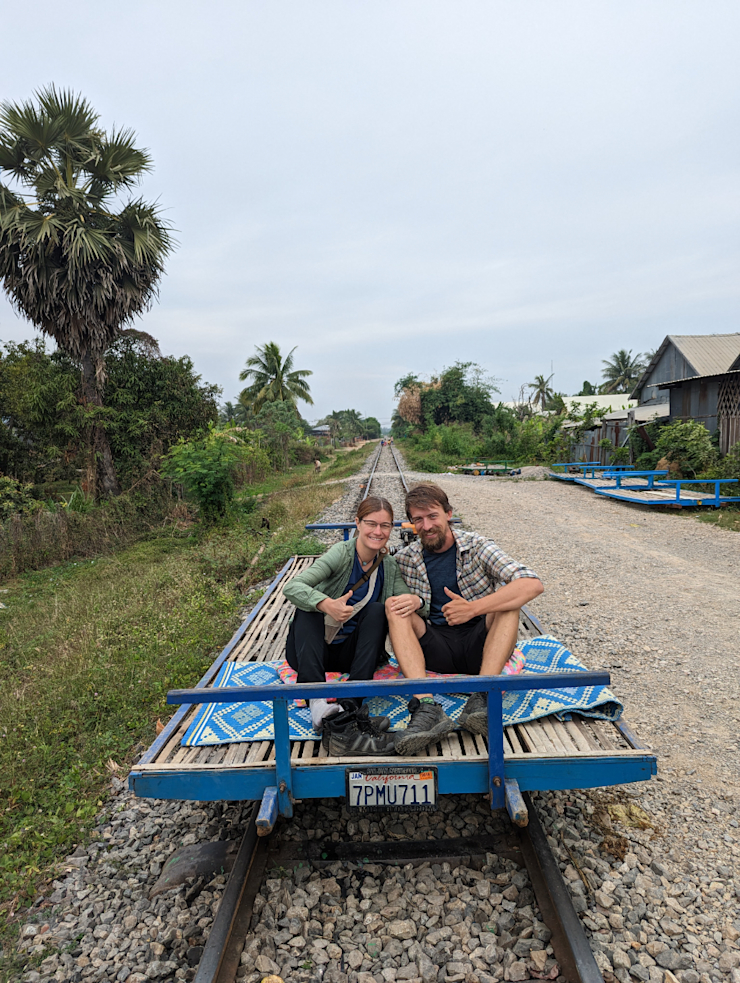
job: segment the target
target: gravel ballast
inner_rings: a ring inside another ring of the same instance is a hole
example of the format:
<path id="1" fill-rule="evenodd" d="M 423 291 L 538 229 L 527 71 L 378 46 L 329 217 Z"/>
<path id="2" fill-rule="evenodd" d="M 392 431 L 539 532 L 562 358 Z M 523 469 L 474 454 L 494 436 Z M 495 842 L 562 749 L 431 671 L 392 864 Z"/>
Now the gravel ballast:
<path id="1" fill-rule="evenodd" d="M 596 497 L 588 490 L 540 480 L 423 476 L 440 482 L 466 526 L 487 535 L 540 574 L 547 590 L 532 606 L 545 630 L 562 639 L 591 668 L 607 667 L 637 733 L 659 753 L 659 780 L 613 789 L 534 795 L 538 810 L 605 979 L 651 983 L 740 983 L 740 883 L 737 808 L 737 560 L 740 542 L 736 535 L 677 515 L 649 513 Z M 478 983 L 557 977 L 558 968 L 525 871 L 491 853 L 479 867 L 436 863 L 400 867 L 342 864 L 269 871 L 257 899 L 239 974 L 248 983 L 277 972 L 284 980 L 389 983 L 400 980 Z M 112 778 L 112 796 L 90 843 L 63 863 L 51 889 L 28 913 L 20 942 L 21 952 L 44 960 L 21 974 L 29 983 L 115 980 L 124 983 L 192 979 L 225 885 L 226 875 L 198 878 L 149 900 L 149 893 L 168 857 L 185 844 L 240 837 L 248 807 L 229 803 L 185 803 L 135 799 L 119 778 Z M 497 833 L 505 819 L 492 813 L 481 796 L 448 796 L 436 813 L 351 816 L 339 802 L 303 801 L 278 833 L 287 842 L 376 842 L 409 838 L 446 839 Z M 348 492 L 325 513 L 321 521 L 346 520 L 359 497 L 361 477 L 348 480 Z M 375 487 L 400 508 L 400 485 L 382 456 Z"/>

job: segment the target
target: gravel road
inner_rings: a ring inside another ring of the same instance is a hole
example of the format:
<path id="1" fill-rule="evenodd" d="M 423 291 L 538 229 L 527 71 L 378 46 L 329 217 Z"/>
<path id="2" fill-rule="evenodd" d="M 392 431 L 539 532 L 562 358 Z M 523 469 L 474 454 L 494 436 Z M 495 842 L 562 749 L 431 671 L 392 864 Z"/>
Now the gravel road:
<path id="1" fill-rule="evenodd" d="M 740 983 L 737 721 L 738 560 L 740 537 L 674 514 L 649 513 L 598 498 L 585 489 L 544 481 L 411 475 L 440 481 L 467 526 L 488 535 L 539 573 L 547 590 L 532 606 L 547 630 L 562 639 L 592 668 L 608 667 L 628 718 L 659 755 L 659 778 L 639 787 L 535 795 L 538 810 L 607 983 Z M 252 983 L 275 971 L 287 982 L 392 983 L 397 980 L 449 983 L 493 983 L 557 977 L 558 969 L 525 872 L 504 857 L 488 854 L 485 864 L 388 868 L 371 864 L 274 871 L 263 883 L 242 960 L 240 980 Z M 147 897 L 168 856 L 185 844 L 239 836 L 244 813 L 241 805 L 136 800 L 115 777 L 112 797 L 89 845 L 80 848 L 62 866 L 50 892 L 36 900 L 22 933 L 21 952 L 40 964 L 21 973 L 26 983 L 105 981 L 120 983 L 191 980 L 224 888 L 225 876 L 198 878 L 153 899 Z M 492 814 L 480 796 L 449 796 L 437 813 L 354 818 L 337 802 L 304 801 L 279 833 L 285 841 L 367 842 L 415 837 L 449 838 L 496 834 L 506 820 Z M 376 488 L 402 513 L 400 486 L 385 455 L 379 465 Z M 348 518 L 358 499 L 361 474 L 323 515 L 323 522 Z"/>

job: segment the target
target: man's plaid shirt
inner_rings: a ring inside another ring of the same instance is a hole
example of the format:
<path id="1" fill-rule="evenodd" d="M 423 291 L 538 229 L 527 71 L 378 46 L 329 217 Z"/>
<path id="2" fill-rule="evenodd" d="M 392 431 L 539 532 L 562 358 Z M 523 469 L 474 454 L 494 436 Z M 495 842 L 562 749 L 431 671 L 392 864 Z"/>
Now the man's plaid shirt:
<path id="1" fill-rule="evenodd" d="M 461 595 L 468 601 L 473 601 L 491 593 L 500 586 L 522 577 L 539 579 L 533 571 L 504 553 L 494 542 L 475 533 L 452 529 L 456 544 L 456 562 L 457 580 Z M 431 589 L 424 560 L 422 543 L 416 540 L 396 553 L 394 557 L 410 592 L 419 596 L 425 602 L 418 613 L 423 617 L 428 617 L 431 598 Z"/>

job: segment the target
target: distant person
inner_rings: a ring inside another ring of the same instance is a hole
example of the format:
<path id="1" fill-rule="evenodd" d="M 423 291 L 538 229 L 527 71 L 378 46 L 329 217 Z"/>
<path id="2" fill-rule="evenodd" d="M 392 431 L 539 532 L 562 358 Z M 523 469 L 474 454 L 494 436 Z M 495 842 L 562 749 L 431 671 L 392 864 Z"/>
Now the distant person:
<path id="1" fill-rule="evenodd" d="M 314 462 L 314 471 L 315 475 L 319 475 L 321 472 L 321 463 L 319 459 L 317 458 Z"/>
<path id="2" fill-rule="evenodd" d="M 285 656 L 300 683 L 324 682 L 326 672 L 347 672 L 350 680 L 370 680 L 384 655 L 387 624 L 384 605 L 389 598 L 399 595 L 410 596 L 394 558 L 387 554 L 387 545 L 393 526 L 393 508 L 386 499 L 369 495 L 358 507 L 355 520 L 357 531 L 356 538 L 335 544 L 309 567 L 290 580 L 283 589 L 284 595 L 297 609 L 288 634 Z M 370 718 L 361 699 L 341 699 L 342 683 L 336 685 L 339 702 L 316 699 L 309 702 L 314 729 L 325 732 L 324 739 L 330 754 L 383 755 L 395 753 L 395 735 L 387 734 L 388 718 Z"/>
<path id="3" fill-rule="evenodd" d="M 411 489 L 406 496 L 406 514 L 413 524 L 418 539 L 394 554 L 411 595 L 390 598 L 386 603 L 389 631 L 395 655 L 405 678 L 424 679 L 427 672 L 499 675 L 511 656 L 517 642 L 520 608 L 545 590 L 535 572 L 505 554 L 494 542 L 472 532 L 454 529 L 450 524 L 453 512 L 445 492 L 436 485 L 424 482 Z M 406 730 L 399 733 L 395 747 L 399 755 L 413 755 L 456 727 L 454 723 L 420 685 L 420 693 L 409 701 L 410 722 Z M 471 732 L 488 735 L 487 694 L 475 693 L 469 697 L 458 723 Z"/>

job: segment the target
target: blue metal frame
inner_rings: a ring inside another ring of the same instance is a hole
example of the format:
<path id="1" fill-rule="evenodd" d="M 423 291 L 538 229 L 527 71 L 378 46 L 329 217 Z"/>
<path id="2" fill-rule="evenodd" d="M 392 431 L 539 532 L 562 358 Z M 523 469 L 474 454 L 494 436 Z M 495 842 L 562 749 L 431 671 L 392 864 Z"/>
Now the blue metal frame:
<path id="1" fill-rule="evenodd" d="M 287 700 L 337 696 L 335 683 L 293 684 L 287 694 L 284 684 L 262 687 L 207 688 L 216 673 L 295 561 L 295 556 L 281 570 L 256 606 L 194 690 L 170 691 L 167 702 L 181 706 L 139 763 L 150 764 L 181 722 L 191 703 L 272 701 L 275 732 L 275 760 L 253 767 L 212 765 L 199 769 L 140 770 L 133 766 L 128 785 L 138 796 L 206 801 L 259 799 L 269 789 L 263 822 L 265 834 L 274 822 L 274 811 L 291 816 L 294 799 L 343 797 L 348 763 L 325 764 L 321 763 L 291 764 Z M 429 678 L 422 683 L 425 693 L 488 691 L 489 755 L 459 760 L 432 759 L 438 775 L 438 793 L 489 793 L 493 808 L 516 807 L 518 790 L 585 788 L 647 780 L 657 771 L 655 756 L 647 752 L 627 755 L 542 758 L 535 754 L 505 761 L 501 703 L 503 691 L 609 684 L 608 672 L 594 672 L 482 677 L 472 676 L 462 680 Z M 344 682 L 341 693 L 349 697 L 388 693 L 412 695 L 420 680 Z M 540 628 L 536 619 L 528 610 L 525 614 Z M 628 741 L 636 748 L 636 742 L 627 734 Z M 350 764 L 362 766 L 362 759 Z"/>
<path id="2" fill-rule="evenodd" d="M 720 495 L 720 485 L 727 483 L 737 483 L 739 479 L 722 479 L 670 479 L 657 482 L 656 487 L 663 489 L 671 489 L 675 487 L 676 495 L 674 502 L 664 499 L 656 499 L 637 502 L 632 498 L 623 495 L 617 494 L 610 487 L 592 488 L 597 494 L 634 504 L 655 505 L 678 505 L 682 507 L 712 506 L 719 509 L 722 504 L 740 501 L 740 496 L 728 496 Z M 681 485 L 714 484 L 714 498 L 681 498 Z M 644 486 L 621 486 L 617 484 L 616 488 L 622 491 L 649 490 L 654 487 L 651 482 L 646 490 Z"/>
<path id="3" fill-rule="evenodd" d="M 609 673 L 602 671 L 505 676 L 471 676 L 462 681 L 458 678 L 427 678 L 421 685 L 419 679 L 348 681 L 342 684 L 342 694 L 348 698 L 388 694 L 412 696 L 422 685 L 425 692 L 434 694 L 464 691 L 488 693 L 488 762 L 455 762 L 456 777 L 450 776 L 445 762 L 435 763 L 439 770 L 441 793 L 452 778 L 450 791 L 480 791 L 480 782 L 486 770 L 488 775 L 484 790 L 489 793 L 492 808 L 504 808 L 506 804 L 506 782 L 514 779 L 524 790 L 532 788 L 532 776 L 518 768 L 519 761 L 505 766 L 502 715 L 502 691 L 510 691 L 607 685 L 610 681 Z M 276 787 L 278 791 L 278 806 L 281 816 L 292 816 L 292 799 L 342 793 L 334 790 L 339 780 L 343 783 L 346 766 L 307 766 L 307 773 L 299 766 L 291 766 L 288 721 L 288 700 L 284 683 L 265 686 L 202 688 L 169 691 L 167 703 L 184 705 L 209 703 L 272 702 L 275 740 L 275 764 L 258 775 L 239 775 L 237 768 L 231 777 L 236 778 L 243 797 L 246 789 Z M 318 698 L 336 697 L 336 683 L 301 683 L 290 686 L 290 700 L 308 700 Z M 167 787 L 167 778 L 154 779 L 160 796 Z M 133 782 L 138 794 L 140 785 L 146 784 L 146 776 L 138 775 Z M 224 797 L 218 781 L 219 797 Z M 465 775 L 462 788 L 458 782 Z"/>

